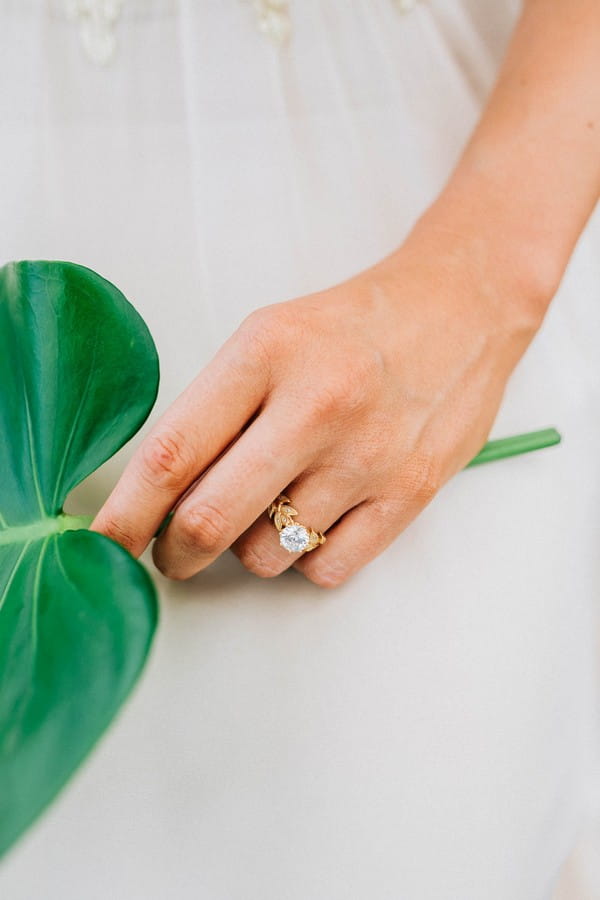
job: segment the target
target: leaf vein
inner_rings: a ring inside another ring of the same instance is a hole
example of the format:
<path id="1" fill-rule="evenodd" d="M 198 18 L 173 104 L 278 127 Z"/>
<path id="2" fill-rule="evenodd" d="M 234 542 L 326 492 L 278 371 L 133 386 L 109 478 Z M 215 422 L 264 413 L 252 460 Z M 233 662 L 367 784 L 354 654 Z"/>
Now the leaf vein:
<path id="1" fill-rule="evenodd" d="M 14 566 L 9 576 L 8 580 L 0 598 L 0 612 L 3 607 L 13 582 L 23 559 L 32 541 L 28 541 L 24 546 L 16 561 Z"/>
<path id="2" fill-rule="evenodd" d="M 85 385 L 81 394 L 78 405 L 66 443 L 58 474 L 56 479 L 55 490 L 52 502 L 53 511 L 55 510 L 67 461 L 74 439 L 78 425 L 92 381 L 92 376 L 94 368 L 98 342 L 98 328 L 96 328 L 91 356 L 90 365 Z"/>
<path id="3" fill-rule="evenodd" d="M 34 485 L 40 511 L 43 517 L 47 517 L 41 493 L 33 437 L 33 426 L 28 393 L 26 376 L 22 359 L 20 359 L 20 370 L 25 406 L 28 436 L 29 454 Z M 16 331 L 13 320 L 9 318 L 15 342 L 19 345 L 19 336 Z"/>
<path id="4" fill-rule="evenodd" d="M 32 599 L 31 620 L 31 632 L 32 636 L 31 649 L 32 662 L 33 664 L 37 656 L 38 644 L 38 627 L 39 605 L 39 594 L 42 568 L 45 554 L 51 537 L 47 537 L 41 545 L 39 555 L 34 574 L 33 595 Z"/>

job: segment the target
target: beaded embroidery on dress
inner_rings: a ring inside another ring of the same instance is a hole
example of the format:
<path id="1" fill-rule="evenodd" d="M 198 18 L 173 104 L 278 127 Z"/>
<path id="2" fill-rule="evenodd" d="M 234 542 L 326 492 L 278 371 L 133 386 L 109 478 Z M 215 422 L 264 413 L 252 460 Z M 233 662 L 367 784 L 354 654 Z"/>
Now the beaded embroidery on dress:
<path id="1" fill-rule="evenodd" d="M 99 65 L 106 65 L 113 59 L 117 49 L 116 29 L 125 7 L 131 5 L 132 0 L 63 0 L 65 13 L 71 21 L 78 23 L 81 41 L 85 52 L 91 61 Z M 292 33 L 292 17 L 290 0 L 240 0 L 245 4 L 251 6 L 255 16 L 258 29 L 276 45 L 283 46 L 290 40 Z M 413 9 L 419 0 L 390 0 L 400 12 L 405 13 Z"/>
<path id="2" fill-rule="evenodd" d="M 122 12 L 124 0 L 65 0 L 65 11 L 69 19 L 79 23 L 80 36 L 85 52 L 92 61 L 101 65 L 108 63 L 114 56 L 117 45 L 115 26 Z"/>

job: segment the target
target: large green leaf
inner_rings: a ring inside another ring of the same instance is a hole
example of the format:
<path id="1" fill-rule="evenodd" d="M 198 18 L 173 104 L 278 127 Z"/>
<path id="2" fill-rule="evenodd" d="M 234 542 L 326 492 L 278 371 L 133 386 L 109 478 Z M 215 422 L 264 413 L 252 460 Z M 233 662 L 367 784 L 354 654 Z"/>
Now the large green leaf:
<path id="1" fill-rule="evenodd" d="M 156 623 L 156 596 L 149 574 L 124 549 L 103 536 L 83 530 L 83 520 L 62 513 L 67 493 L 116 451 L 137 431 L 153 406 L 158 384 L 158 362 L 154 345 L 143 320 L 115 287 L 89 269 L 68 263 L 22 261 L 0 268 L 0 850 L 2 854 L 58 792 L 112 719 L 143 667 Z"/>

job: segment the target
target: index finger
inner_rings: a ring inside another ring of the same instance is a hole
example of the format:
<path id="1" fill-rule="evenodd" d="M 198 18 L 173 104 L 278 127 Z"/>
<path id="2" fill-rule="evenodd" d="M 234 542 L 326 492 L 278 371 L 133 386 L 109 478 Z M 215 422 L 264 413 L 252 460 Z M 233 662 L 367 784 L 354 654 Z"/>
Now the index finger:
<path id="1" fill-rule="evenodd" d="M 143 552 L 167 514 L 186 491 L 239 434 L 264 399 L 268 386 L 268 368 L 264 356 L 252 341 L 245 340 L 237 331 L 220 349 L 212 360 L 159 420 L 135 453 L 108 499 L 92 523 L 91 529 L 102 533 L 121 544 L 136 557 Z"/>

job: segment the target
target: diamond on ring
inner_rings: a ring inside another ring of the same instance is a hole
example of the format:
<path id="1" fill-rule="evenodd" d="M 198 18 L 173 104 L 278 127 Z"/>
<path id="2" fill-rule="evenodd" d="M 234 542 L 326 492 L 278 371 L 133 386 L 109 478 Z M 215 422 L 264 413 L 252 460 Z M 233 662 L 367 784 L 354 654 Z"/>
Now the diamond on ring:
<path id="1" fill-rule="evenodd" d="M 267 511 L 279 533 L 280 545 L 290 552 L 295 553 L 309 552 L 325 542 L 326 538 L 324 534 L 294 521 L 294 517 L 298 514 L 296 510 L 291 504 L 290 499 L 281 493 L 269 506 Z"/>
<path id="2" fill-rule="evenodd" d="M 284 548 L 290 552 L 301 552 L 305 550 L 309 543 L 309 532 L 305 527 L 299 524 L 285 526 L 279 534 L 280 543 Z"/>

